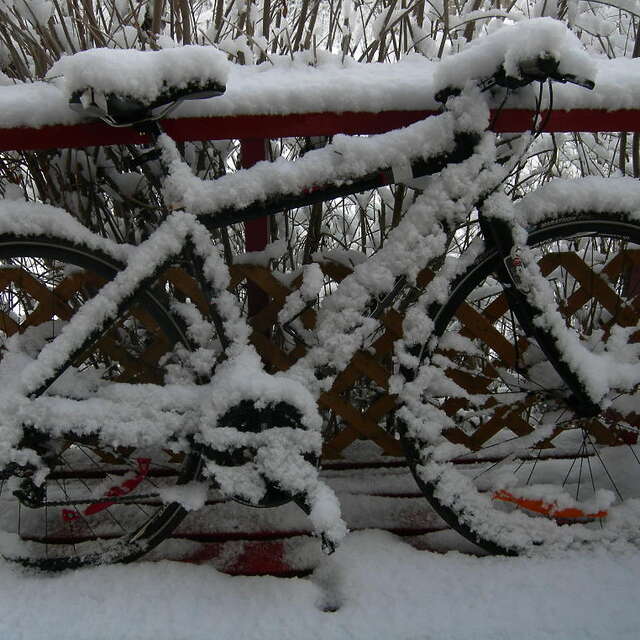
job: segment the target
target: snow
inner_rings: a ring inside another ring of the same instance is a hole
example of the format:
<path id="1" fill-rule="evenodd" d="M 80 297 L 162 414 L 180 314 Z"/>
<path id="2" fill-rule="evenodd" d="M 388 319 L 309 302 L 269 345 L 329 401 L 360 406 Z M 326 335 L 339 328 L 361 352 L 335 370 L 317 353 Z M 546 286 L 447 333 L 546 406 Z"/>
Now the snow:
<path id="1" fill-rule="evenodd" d="M 516 206 L 516 215 L 527 224 L 533 225 L 541 221 L 552 213 L 573 213 L 581 211 L 592 212 L 609 212 L 613 211 L 623 213 L 636 221 L 640 217 L 640 186 L 636 180 L 616 177 L 604 178 L 589 176 L 579 179 L 556 179 L 544 185 L 521 200 Z"/>
<path id="2" fill-rule="evenodd" d="M 515 71 L 518 62 L 539 52 L 549 51 L 558 55 L 563 60 L 561 70 L 596 80 L 596 88 L 593 92 L 571 85 L 556 85 L 554 92 L 554 109 L 580 108 L 613 110 L 637 108 L 640 103 L 639 59 L 621 58 L 609 60 L 586 54 L 577 39 L 558 22 L 546 17 L 499 28 L 490 36 L 479 40 L 463 52 L 436 64 L 417 54 L 410 54 L 397 63 L 361 63 L 328 54 L 320 57 L 316 66 L 311 66 L 307 54 L 277 58 L 259 65 L 230 65 L 225 96 L 181 104 L 171 117 L 200 117 L 356 111 L 375 113 L 385 110 L 430 110 L 439 107 L 434 98 L 435 92 L 444 86 L 464 82 L 468 77 L 493 73 L 504 60 L 510 71 Z M 52 78 L 47 82 L 0 86 L 0 128 L 30 127 L 81 122 L 80 116 L 71 111 L 67 103 L 71 91 L 91 81 L 142 97 L 156 95 L 161 88 L 163 79 L 175 81 L 171 67 L 174 55 L 179 60 L 189 60 L 190 56 L 179 53 L 189 47 L 150 52 L 94 50 L 63 58 L 49 74 L 65 72 L 65 78 Z M 129 70 L 122 74 L 120 65 L 108 65 L 113 56 L 122 55 L 123 61 L 134 55 L 141 55 L 140 73 Z M 202 56 L 215 58 L 215 65 L 204 73 L 205 78 L 225 78 L 225 72 L 213 51 Z M 159 71 L 149 74 L 145 56 L 167 56 Z M 200 60 L 187 77 L 195 79 L 203 66 Z M 84 56 L 100 62 L 94 68 L 83 65 Z M 531 106 L 515 99 L 509 101 L 509 106 Z M 208 46 L 193 49 L 214 49 Z"/>
<path id="3" fill-rule="evenodd" d="M 114 93 L 132 97 L 144 102 L 154 102 L 166 88 L 185 88 L 191 84 L 202 85 L 212 82 L 224 86 L 228 72 L 226 57 L 216 47 L 192 45 L 156 51 L 139 51 L 131 49 L 94 49 L 63 57 L 52 66 L 48 73 L 49 78 L 62 77 L 63 92 L 68 95 L 91 88 L 106 93 Z"/>
<path id="4" fill-rule="evenodd" d="M 71 398 L 20 398 L 47 379 L 73 352 L 93 328 L 101 325 L 153 270 L 154 264 L 176 252 L 186 238 L 192 239 L 215 291 L 226 288 L 228 273 L 193 214 L 253 203 L 278 193 L 291 193 L 331 178 L 341 182 L 385 166 L 402 167 L 408 158 L 450 149 L 454 132 L 483 130 L 488 120 L 487 106 L 476 91 L 452 101 L 450 113 L 369 140 L 337 137 L 329 147 L 310 152 L 293 166 L 282 159 L 219 179 L 213 187 L 192 175 L 169 139 L 161 141 L 171 176 L 166 184 L 173 205 L 186 207 L 191 213 L 176 212 L 136 251 L 94 237 L 67 214 L 51 207 L 7 201 L 0 206 L 0 229 L 18 234 L 39 233 L 68 237 L 129 263 L 127 267 L 78 313 L 34 361 L 18 347 L 9 346 L 0 405 L 3 415 L 3 456 L 17 440 L 23 423 L 45 426 L 53 431 L 102 429 L 102 435 L 113 444 L 163 444 L 172 433 L 193 433 L 217 452 L 244 446 L 258 451 L 242 468 L 207 463 L 207 470 L 226 494 L 260 501 L 268 478 L 293 493 L 305 493 L 313 531 L 337 542 L 346 532 L 336 496 L 304 454 L 320 452 L 320 421 L 315 398 L 331 380 L 314 380 L 313 369 L 320 364 L 341 368 L 362 345 L 374 322 L 363 313 L 372 296 L 386 294 L 400 277 L 414 282 L 418 267 L 441 253 L 446 240 L 438 221 L 459 221 L 483 190 L 496 184 L 508 169 L 494 167 L 491 135 L 481 140 L 475 156 L 442 172 L 426 194 L 417 198 L 380 253 L 349 275 L 318 313 L 317 342 L 288 374 L 266 375 L 248 343 L 248 329 L 228 293 L 220 293 L 216 305 L 232 343 L 215 379 L 207 385 L 127 386 L 92 388 L 93 379 L 77 386 Z M 321 560 L 310 579 L 232 578 L 217 573 L 214 567 L 148 561 L 125 567 L 100 567 L 44 579 L 0 563 L 5 593 L 0 602 L 0 633 L 7 638 L 117 637 L 366 638 L 630 637 L 636 634 L 639 557 L 603 534 L 608 550 L 576 550 L 589 534 L 518 516 L 476 525 L 504 528 L 505 544 L 518 544 L 513 535 L 562 541 L 534 558 L 502 559 L 418 552 L 387 533 L 369 531 L 350 534 L 335 556 Z M 492 74 L 501 63 L 515 76 L 520 62 L 547 51 L 559 56 L 564 70 L 581 77 L 597 77 L 598 91 L 591 93 L 576 87 L 558 87 L 555 106 L 617 108 L 640 105 L 640 82 L 634 84 L 635 60 L 601 61 L 584 54 L 576 38 L 557 22 L 544 18 L 504 28 L 437 66 L 416 55 L 397 63 L 362 65 L 326 56 L 315 69 L 302 57 L 266 65 L 231 68 L 226 96 L 182 106 L 178 116 L 203 116 L 433 108 L 436 89 Z M 225 80 L 223 56 L 211 48 L 184 48 L 153 52 L 95 50 L 62 59 L 51 71 L 51 82 L 0 87 L 0 128 L 78 122 L 65 103 L 70 93 L 89 85 L 153 101 L 165 86 L 203 78 Z M 245 399 L 289 403 L 301 413 L 300 428 L 281 426 L 262 433 L 213 426 L 224 413 Z M 474 258 L 470 255 L 448 263 L 404 321 L 406 344 L 397 346 L 397 361 L 415 367 L 418 358 L 405 346 L 420 344 L 433 328 L 422 309 L 446 295 L 448 282 Z M 411 434 L 426 439 L 438 433 L 444 421 L 421 402 L 422 390 L 443 383 L 437 370 L 424 366 L 416 380 L 402 388 L 398 377 L 391 382 L 403 396 Z M 634 181 L 597 181 L 581 183 L 584 206 L 637 210 L 638 190 Z M 216 333 L 194 307 L 184 304 L 174 309 L 191 322 L 191 336 L 200 348 L 187 356 L 194 371 L 204 372 Z M 468 499 L 468 521 L 486 513 L 488 496 L 469 496 L 464 476 L 435 467 L 423 472 L 443 474 L 438 488 L 451 500 Z M 581 203 L 567 196 L 569 185 L 558 181 L 518 205 L 530 223 L 561 200 L 575 209 Z M 323 285 L 318 268 L 308 267 L 302 289 L 285 306 L 286 314 L 297 314 Z M 204 505 L 204 492 L 201 486 L 165 491 L 164 500 L 178 499 L 191 509 Z M 635 385 L 638 369 L 609 359 L 610 379 L 593 380 L 593 386 L 627 377 Z M 622 530 L 637 527 L 637 503 L 621 510 Z M 536 286 L 538 273 L 531 273 L 531 291 L 544 290 Z M 510 204 L 499 211 L 508 218 L 515 212 Z M 536 497 L 548 498 L 548 489 L 538 487 Z M 562 334 L 557 317 L 547 321 Z M 599 398 L 608 388 L 592 390 Z"/>
<path id="5" fill-rule="evenodd" d="M 215 213 L 227 208 L 233 209 L 246 207 L 258 201 L 281 194 L 297 194 L 312 185 L 333 184 L 339 185 L 382 168 L 406 165 L 407 158 L 425 158 L 449 151 L 453 149 L 454 119 L 446 113 L 437 117 L 421 121 L 406 128 L 367 138 L 336 136 L 330 146 L 308 152 L 294 163 L 280 157 L 273 162 L 262 161 L 248 169 L 225 175 L 214 181 L 203 180 L 194 175 L 190 167 L 181 157 L 175 144 L 168 135 L 162 135 L 158 141 L 163 152 L 163 159 L 169 170 L 169 175 L 164 184 L 166 200 L 176 208 L 183 208 L 194 214 Z M 475 129 L 482 129 L 487 122 L 488 112 L 482 102 L 474 109 L 461 115 L 457 130 L 465 130 L 470 123 L 466 120 L 472 115 L 476 117 Z"/>
<path id="6" fill-rule="evenodd" d="M 124 262 L 131 252 L 133 247 L 121 245 L 92 233 L 75 218 L 63 209 L 49 205 L 33 202 L 28 203 L 21 199 L 12 200 L 4 198 L 0 200 L 0 226 L 3 233 L 12 234 L 23 237 L 30 234 L 62 239 L 72 238 L 78 243 L 90 249 L 99 251 L 112 258 L 115 263 Z"/>
<path id="7" fill-rule="evenodd" d="M 462 52 L 444 59 L 437 67 L 434 80 L 436 92 L 451 86 L 462 88 L 468 80 L 488 78 L 497 70 L 496 61 L 503 61 L 504 69 L 508 76 L 517 78 L 521 77 L 519 65 L 524 62 L 534 60 L 543 53 L 549 54 L 560 63 L 559 72 L 564 73 L 571 73 L 577 77 L 591 79 L 595 76 L 595 67 L 589 55 L 583 50 L 578 38 L 560 22 L 549 18 L 542 18 L 537 20 L 523 21 L 508 28 L 502 28 L 487 37 L 476 40 Z"/>
<path id="8" fill-rule="evenodd" d="M 164 560 L 81 570 L 51 577 L 37 577 L 1 564 L 0 636 L 8 640 L 67 640 L 71 638 L 141 640 L 207 639 L 280 640 L 296 639 L 341 640 L 351 638 L 378 640 L 492 640 L 511 638 L 538 640 L 636 639 L 639 616 L 637 606 L 640 559 L 637 555 L 575 552 L 552 558 L 514 558 L 476 557 L 453 551 L 443 554 L 416 550 L 389 533 L 372 530 L 351 534 L 335 554 L 322 560 L 310 578 L 232 577 L 219 573 L 209 565 L 198 566 Z"/>

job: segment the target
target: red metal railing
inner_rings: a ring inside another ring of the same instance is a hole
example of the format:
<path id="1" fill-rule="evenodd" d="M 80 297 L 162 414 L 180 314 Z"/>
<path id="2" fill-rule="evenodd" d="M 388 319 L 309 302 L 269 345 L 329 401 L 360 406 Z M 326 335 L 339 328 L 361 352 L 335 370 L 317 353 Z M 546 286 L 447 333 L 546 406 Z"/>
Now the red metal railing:
<path id="1" fill-rule="evenodd" d="M 432 111 L 404 111 L 396 110 L 376 113 L 358 112 L 330 113 L 312 113 L 281 115 L 245 115 L 166 119 L 162 126 L 176 141 L 228 139 L 264 139 L 284 137 L 331 135 L 340 133 L 351 134 L 374 134 L 405 126 L 436 113 Z M 36 128 L 18 128 L 0 129 L 0 151 L 15 150 L 33 150 L 55 148 L 76 148 L 94 146 L 143 143 L 146 138 L 129 128 L 114 128 L 100 122 L 58 125 Z M 538 120 L 543 123 L 543 129 L 548 132 L 595 132 L 640 131 L 640 109 L 610 111 L 587 109 L 554 110 L 550 114 L 543 112 Z M 493 119 L 493 130 L 500 132 L 521 132 L 532 128 L 534 111 L 522 109 L 502 109 Z"/>

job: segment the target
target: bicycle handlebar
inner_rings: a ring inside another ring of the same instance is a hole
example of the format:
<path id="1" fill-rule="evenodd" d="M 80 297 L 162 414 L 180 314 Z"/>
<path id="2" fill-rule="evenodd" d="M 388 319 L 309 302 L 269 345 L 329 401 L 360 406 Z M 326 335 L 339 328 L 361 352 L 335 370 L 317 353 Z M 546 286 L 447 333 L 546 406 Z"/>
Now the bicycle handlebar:
<path id="1" fill-rule="evenodd" d="M 535 81 L 542 82 L 549 80 L 562 83 L 569 83 L 576 84 L 590 90 L 594 89 L 595 84 L 591 79 L 583 78 L 571 73 L 562 73 L 559 71 L 560 63 L 555 57 L 548 53 L 543 53 L 535 58 L 523 61 L 518 65 L 520 74 L 520 77 L 508 76 L 503 64 L 493 77 L 495 84 L 510 89 L 515 89 Z"/>
<path id="2" fill-rule="evenodd" d="M 539 55 L 534 58 L 523 60 L 518 65 L 518 74 L 509 74 L 506 70 L 505 65 L 501 64 L 497 71 L 491 76 L 479 82 L 481 89 L 485 91 L 497 86 L 511 90 L 515 90 L 536 82 L 544 82 L 548 80 L 564 84 L 569 83 L 578 85 L 590 90 L 596 88 L 593 80 L 570 73 L 564 73 L 560 71 L 560 61 L 550 53 L 546 52 Z M 437 101 L 444 104 L 449 97 L 459 95 L 461 88 L 450 86 L 439 91 L 435 97 Z"/>

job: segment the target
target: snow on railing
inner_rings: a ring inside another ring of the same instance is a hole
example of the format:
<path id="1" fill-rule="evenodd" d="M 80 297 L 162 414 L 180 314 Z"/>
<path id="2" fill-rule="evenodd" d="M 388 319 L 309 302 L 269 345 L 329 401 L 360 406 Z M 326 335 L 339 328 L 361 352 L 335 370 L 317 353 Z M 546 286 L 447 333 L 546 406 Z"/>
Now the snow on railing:
<path id="1" fill-rule="evenodd" d="M 163 124 L 167 132 L 177 140 L 272 138 L 294 136 L 378 133 L 409 124 L 434 113 L 440 107 L 434 99 L 435 90 L 434 79 L 437 64 L 418 56 L 409 56 L 398 63 L 341 64 L 332 58 L 313 68 L 294 60 L 289 64 L 232 67 L 227 82 L 227 92 L 223 96 L 181 104 Z M 61 82 L 51 81 L 0 86 L 0 150 L 78 147 L 143 142 L 144 138 L 131 129 L 113 129 L 100 122 L 87 122 L 71 110 Z M 640 131 L 640 60 L 619 58 L 611 60 L 594 60 L 596 87 L 592 92 L 578 86 L 554 85 L 553 112 L 539 120 L 546 131 Z M 514 96 L 494 120 L 493 129 L 497 131 L 523 131 L 531 128 L 533 120 L 532 97 L 528 92 L 525 99 Z"/>

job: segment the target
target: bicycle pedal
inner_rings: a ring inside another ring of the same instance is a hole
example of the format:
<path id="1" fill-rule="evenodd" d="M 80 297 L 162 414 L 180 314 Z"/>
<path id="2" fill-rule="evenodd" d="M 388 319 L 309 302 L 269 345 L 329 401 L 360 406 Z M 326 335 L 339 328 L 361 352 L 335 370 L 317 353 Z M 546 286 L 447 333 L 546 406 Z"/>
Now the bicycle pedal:
<path id="1" fill-rule="evenodd" d="M 45 505 L 46 495 L 46 485 L 38 486 L 35 484 L 31 478 L 25 478 L 21 483 L 19 489 L 13 491 L 13 495 L 18 499 L 21 504 L 29 508 L 40 508 Z"/>
<path id="2" fill-rule="evenodd" d="M 332 541 L 323 533 L 321 536 L 321 546 L 322 552 L 326 555 L 332 555 L 336 550 L 336 544 Z"/>

